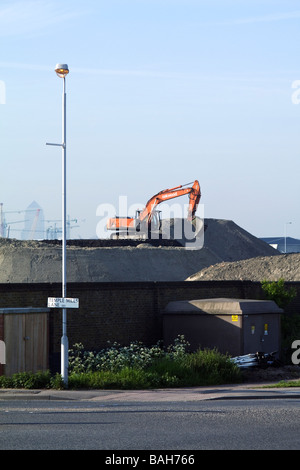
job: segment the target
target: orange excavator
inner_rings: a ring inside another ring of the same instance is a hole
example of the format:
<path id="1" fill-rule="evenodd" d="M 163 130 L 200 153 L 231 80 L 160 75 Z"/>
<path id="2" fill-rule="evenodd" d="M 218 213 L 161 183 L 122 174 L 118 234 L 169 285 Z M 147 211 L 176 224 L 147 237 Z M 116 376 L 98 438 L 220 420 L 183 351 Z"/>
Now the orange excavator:
<path id="1" fill-rule="evenodd" d="M 118 238 L 125 235 L 130 236 L 136 234 L 136 231 L 148 236 L 153 232 L 159 232 L 161 225 L 161 219 L 160 212 L 155 209 L 157 205 L 165 201 L 185 195 L 189 195 L 189 205 L 188 209 L 187 220 L 192 223 L 195 217 L 196 212 L 201 196 L 200 186 L 198 180 L 195 180 L 192 186 L 188 186 L 193 183 L 188 183 L 184 185 L 177 186 L 173 188 L 164 190 L 161 191 L 149 199 L 144 209 L 136 211 L 136 214 L 134 218 L 128 217 L 116 217 L 108 219 L 107 224 L 107 230 L 113 230 L 116 232 L 110 236 L 113 238 Z"/>

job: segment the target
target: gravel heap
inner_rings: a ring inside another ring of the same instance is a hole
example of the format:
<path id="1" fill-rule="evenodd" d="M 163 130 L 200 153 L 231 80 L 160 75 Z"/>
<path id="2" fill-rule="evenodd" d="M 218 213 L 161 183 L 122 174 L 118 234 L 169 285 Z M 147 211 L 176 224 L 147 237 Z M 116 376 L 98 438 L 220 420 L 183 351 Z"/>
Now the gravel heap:
<path id="1" fill-rule="evenodd" d="M 201 250 L 186 249 L 179 244 L 161 243 L 158 239 L 153 246 L 148 241 L 144 242 L 137 241 L 127 244 L 123 241 L 95 240 L 68 240 L 67 257 L 67 282 L 95 282 L 184 281 L 194 274 L 217 263 L 244 260 L 257 257 L 263 257 L 281 258 L 276 250 L 247 232 L 231 221 L 216 219 L 205 219 L 205 227 L 204 246 Z M 20 283 L 61 282 L 61 249 L 60 242 L 54 241 L 23 241 L 1 238 L 0 243 L 0 283 Z"/>
<path id="2" fill-rule="evenodd" d="M 290 254 L 280 254 L 279 256 L 259 257 L 233 262 L 223 262 L 203 269 L 188 277 L 186 281 L 213 280 L 248 280 L 261 282 L 262 280 L 277 281 L 282 278 L 287 282 L 300 281 L 300 253 L 294 253 Z"/>

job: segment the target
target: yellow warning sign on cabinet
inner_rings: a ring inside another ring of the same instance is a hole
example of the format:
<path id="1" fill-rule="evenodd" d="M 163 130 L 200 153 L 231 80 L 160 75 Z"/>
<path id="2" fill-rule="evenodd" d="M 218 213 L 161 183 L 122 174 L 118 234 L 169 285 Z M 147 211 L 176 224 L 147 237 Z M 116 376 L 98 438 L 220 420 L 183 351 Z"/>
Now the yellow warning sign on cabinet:
<path id="1" fill-rule="evenodd" d="M 238 315 L 232 315 L 232 321 L 233 321 L 237 322 L 238 320 Z"/>

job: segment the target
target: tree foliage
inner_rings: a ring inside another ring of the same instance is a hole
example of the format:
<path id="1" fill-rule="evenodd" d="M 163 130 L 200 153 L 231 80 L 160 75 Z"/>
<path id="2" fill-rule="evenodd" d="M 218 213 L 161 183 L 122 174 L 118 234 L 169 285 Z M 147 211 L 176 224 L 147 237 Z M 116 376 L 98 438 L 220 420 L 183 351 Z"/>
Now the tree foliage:
<path id="1" fill-rule="evenodd" d="M 282 278 L 277 281 L 269 281 L 265 280 L 261 282 L 262 288 L 268 300 L 273 300 L 280 308 L 284 308 L 296 297 L 297 293 L 296 289 L 293 287 L 287 288 L 284 280 Z"/>

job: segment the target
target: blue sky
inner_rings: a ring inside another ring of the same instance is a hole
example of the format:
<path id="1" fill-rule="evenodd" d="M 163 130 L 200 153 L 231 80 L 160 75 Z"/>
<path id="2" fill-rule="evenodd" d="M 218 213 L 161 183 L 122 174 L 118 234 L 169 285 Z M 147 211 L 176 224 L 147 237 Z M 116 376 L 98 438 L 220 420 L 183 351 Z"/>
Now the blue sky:
<path id="1" fill-rule="evenodd" d="M 0 0 L 0 146 L 1 152 L 0 199 L 8 222 L 19 220 L 21 215 L 9 212 L 25 210 L 34 199 L 42 207 L 47 221 L 61 218 L 61 153 L 58 148 L 46 146 L 46 142 L 61 142 L 61 105 L 62 81 L 55 76 L 55 63 L 67 63 L 71 71 L 67 79 L 67 212 L 71 219 L 77 219 L 79 227 L 72 229 L 72 237 L 95 238 L 99 216 L 95 215 L 99 206 L 112 205 L 119 213 L 119 196 L 127 196 L 128 205 L 144 205 L 149 198 L 160 190 L 199 180 L 205 217 L 230 219 L 256 236 L 283 236 L 285 226 L 289 235 L 300 239 L 299 200 L 300 152 L 300 107 L 295 99 L 297 88 L 291 88 L 300 77 L 300 1 L 282 0 L 62 0 Z M 11 236 L 18 237 L 17 224 L 11 224 Z"/>

